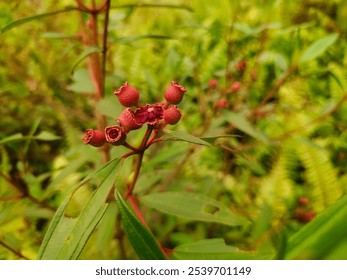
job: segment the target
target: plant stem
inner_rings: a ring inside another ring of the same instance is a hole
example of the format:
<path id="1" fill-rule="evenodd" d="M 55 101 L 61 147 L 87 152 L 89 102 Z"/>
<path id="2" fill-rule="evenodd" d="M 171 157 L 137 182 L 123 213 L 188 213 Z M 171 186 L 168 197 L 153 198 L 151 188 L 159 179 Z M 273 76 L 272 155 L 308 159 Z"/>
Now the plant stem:
<path id="1" fill-rule="evenodd" d="M 2 241 L 0 239 L 0 245 L 2 246 L 13 253 L 17 256 L 22 259 L 28 260 L 30 259 L 26 257 L 20 252 L 11 247 Z"/>

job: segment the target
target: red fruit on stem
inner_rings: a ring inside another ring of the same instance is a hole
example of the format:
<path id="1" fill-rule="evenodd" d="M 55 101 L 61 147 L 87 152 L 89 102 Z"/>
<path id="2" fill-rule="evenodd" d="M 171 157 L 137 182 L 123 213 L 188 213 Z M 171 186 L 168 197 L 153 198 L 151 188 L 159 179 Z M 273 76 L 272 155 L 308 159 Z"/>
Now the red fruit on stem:
<path id="1" fill-rule="evenodd" d="M 84 136 L 83 140 L 85 144 L 89 144 L 93 146 L 98 147 L 102 146 L 106 141 L 106 139 L 104 134 L 102 131 L 90 129 L 87 129 Z"/>
<path id="2" fill-rule="evenodd" d="M 310 200 L 306 197 L 300 197 L 298 200 L 298 204 L 302 206 L 307 206 L 310 202 Z"/>
<path id="3" fill-rule="evenodd" d="M 239 82 L 234 82 L 231 87 L 231 91 L 234 92 L 238 91 L 240 89 L 241 85 L 241 83 Z"/>
<path id="4" fill-rule="evenodd" d="M 128 82 L 125 82 L 119 89 L 114 92 L 114 93 L 117 97 L 119 101 L 123 106 L 128 107 L 134 106 L 138 106 L 139 98 L 139 93 L 137 89 L 129 85 Z"/>
<path id="5" fill-rule="evenodd" d="M 182 112 L 176 107 L 178 106 L 172 106 L 164 111 L 164 124 L 168 124 L 173 125 L 178 123 L 182 116 Z"/>
<path id="6" fill-rule="evenodd" d="M 178 104 L 182 101 L 184 94 L 187 90 L 186 88 L 180 85 L 176 82 L 172 81 L 170 86 L 167 89 L 164 95 L 165 98 L 168 103 L 171 104 L 177 105 Z"/>
<path id="7" fill-rule="evenodd" d="M 225 99 L 221 99 L 217 101 L 217 106 L 220 108 L 227 108 L 228 106 L 228 101 Z"/>
<path id="8" fill-rule="evenodd" d="M 213 79 L 208 82 L 208 86 L 211 88 L 216 88 L 218 85 L 218 81 L 215 79 Z"/>

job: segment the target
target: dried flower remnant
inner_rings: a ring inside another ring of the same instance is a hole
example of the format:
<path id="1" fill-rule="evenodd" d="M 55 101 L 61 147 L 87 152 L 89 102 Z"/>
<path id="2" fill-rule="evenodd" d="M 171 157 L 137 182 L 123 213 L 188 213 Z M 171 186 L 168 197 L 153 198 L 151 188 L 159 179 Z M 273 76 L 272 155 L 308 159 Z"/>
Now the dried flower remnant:
<path id="1" fill-rule="evenodd" d="M 105 128 L 105 137 L 107 142 L 111 144 L 116 146 L 118 145 L 122 145 L 125 141 L 126 137 L 126 133 L 120 127 L 116 125 L 112 126 L 109 126 Z"/>

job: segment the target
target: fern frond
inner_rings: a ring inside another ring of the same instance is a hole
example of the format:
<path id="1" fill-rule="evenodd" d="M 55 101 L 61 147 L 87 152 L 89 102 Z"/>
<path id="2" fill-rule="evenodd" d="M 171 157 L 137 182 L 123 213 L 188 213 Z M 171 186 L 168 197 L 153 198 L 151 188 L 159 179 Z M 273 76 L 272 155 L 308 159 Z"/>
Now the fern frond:
<path id="1" fill-rule="evenodd" d="M 331 163 L 327 152 L 321 148 L 309 143 L 298 141 L 298 154 L 305 168 L 305 177 L 311 189 L 312 205 L 315 211 L 319 213 L 337 200 L 343 194 L 343 190 L 337 178 L 337 174 Z"/>
<path id="2" fill-rule="evenodd" d="M 291 182 L 287 176 L 286 167 L 286 162 L 282 152 L 281 152 L 278 159 L 274 164 L 271 172 L 268 177 L 262 180 L 258 197 L 258 201 L 257 201 L 259 205 L 268 205 L 272 208 L 272 212 L 278 217 L 282 216 L 286 212 L 291 200 L 293 196 L 293 186 Z"/>

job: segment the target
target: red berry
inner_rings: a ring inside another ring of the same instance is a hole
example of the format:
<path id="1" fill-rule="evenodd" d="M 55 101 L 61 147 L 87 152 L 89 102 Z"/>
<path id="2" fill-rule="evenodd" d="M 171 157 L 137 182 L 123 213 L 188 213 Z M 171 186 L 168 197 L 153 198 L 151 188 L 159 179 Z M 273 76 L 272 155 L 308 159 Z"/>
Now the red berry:
<path id="1" fill-rule="evenodd" d="M 104 133 L 102 131 L 90 129 L 87 129 L 84 136 L 83 140 L 85 144 L 89 144 L 93 146 L 98 147 L 102 146 L 106 141 Z"/>
<path id="2" fill-rule="evenodd" d="M 182 114 L 180 110 L 175 106 L 172 106 L 164 111 L 164 124 L 168 124 L 173 125 L 178 123 L 182 116 Z"/>
<path id="3" fill-rule="evenodd" d="M 228 106 L 228 101 L 225 99 L 221 99 L 217 101 L 217 107 L 222 108 L 227 108 Z"/>
<path id="4" fill-rule="evenodd" d="M 137 89 L 129 85 L 128 82 L 125 82 L 119 89 L 114 92 L 114 93 L 118 98 L 119 102 L 124 106 L 126 107 L 137 106 L 139 101 L 139 93 Z"/>
<path id="5" fill-rule="evenodd" d="M 241 83 L 239 82 L 234 82 L 231 87 L 231 91 L 234 92 L 238 91 L 240 89 L 241 85 Z"/>
<path id="6" fill-rule="evenodd" d="M 302 206 L 307 206 L 310 202 L 310 200 L 306 197 L 300 197 L 298 200 L 298 204 Z"/>
<path id="7" fill-rule="evenodd" d="M 166 100 L 169 104 L 178 104 L 182 101 L 184 94 L 187 90 L 186 88 L 180 85 L 176 82 L 172 81 L 170 86 L 167 89 L 164 95 L 164 96 Z"/>
<path id="8" fill-rule="evenodd" d="M 218 81 L 215 79 L 213 79 L 208 82 L 208 86 L 211 88 L 216 88 L 218 85 Z"/>
<path id="9" fill-rule="evenodd" d="M 247 62 L 244 60 L 243 60 L 239 61 L 239 62 L 235 64 L 235 70 L 240 71 L 238 72 L 243 72 L 245 71 L 247 66 Z"/>

